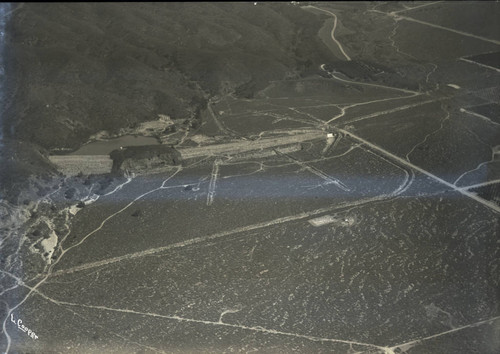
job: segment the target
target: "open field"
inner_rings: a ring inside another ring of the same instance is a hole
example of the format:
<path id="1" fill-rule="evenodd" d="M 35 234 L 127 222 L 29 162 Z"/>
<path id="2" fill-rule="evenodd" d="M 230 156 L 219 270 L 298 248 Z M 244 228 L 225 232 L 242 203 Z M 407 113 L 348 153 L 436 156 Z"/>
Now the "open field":
<path id="1" fill-rule="evenodd" d="M 473 3 L 469 2 L 452 3 L 440 2 L 432 5 L 419 8 L 406 12 L 401 12 L 399 15 L 406 16 L 448 28 L 465 32 L 495 40 L 500 41 L 500 30 L 496 24 L 496 16 L 498 9 L 498 5 L 492 2 L 485 3 L 484 6 L 478 7 Z"/>

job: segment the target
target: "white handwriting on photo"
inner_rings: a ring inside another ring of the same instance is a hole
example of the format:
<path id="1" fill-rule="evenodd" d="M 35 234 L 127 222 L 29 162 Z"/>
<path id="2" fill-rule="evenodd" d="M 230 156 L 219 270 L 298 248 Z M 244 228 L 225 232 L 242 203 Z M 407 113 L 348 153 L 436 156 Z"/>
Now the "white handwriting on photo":
<path id="1" fill-rule="evenodd" d="M 29 336 L 34 339 L 38 339 L 38 336 L 35 334 L 36 333 L 24 325 L 22 320 L 20 319 L 15 320 L 13 314 L 11 314 L 11 322 L 17 325 L 18 329 L 28 334 L 28 336 Z"/>

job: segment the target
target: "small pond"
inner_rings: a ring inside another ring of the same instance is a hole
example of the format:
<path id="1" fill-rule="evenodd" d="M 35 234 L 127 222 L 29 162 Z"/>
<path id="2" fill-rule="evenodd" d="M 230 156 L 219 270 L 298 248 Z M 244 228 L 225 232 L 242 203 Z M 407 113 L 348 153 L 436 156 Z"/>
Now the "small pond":
<path id="1" fill-rule="evenodd" d="M 156 138 L 150 137 L 139 136 L 129 135 L 126 135 L 113 139 L 102 141 L 95 141 L 82 146 L 76 151 L 71 153 L 70 155 L 108 155 L 112 151 L 118 149 L 122 146 L 137 146 L 152 145 L 156 145 L 160 144 Z"/>

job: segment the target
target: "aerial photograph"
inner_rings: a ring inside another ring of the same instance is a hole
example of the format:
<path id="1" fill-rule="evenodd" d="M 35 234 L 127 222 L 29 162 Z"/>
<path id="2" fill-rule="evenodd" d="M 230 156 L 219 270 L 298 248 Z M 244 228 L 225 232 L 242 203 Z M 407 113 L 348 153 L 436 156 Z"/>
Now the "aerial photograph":
<path id="1" fill-rule="evenodd" d="M 33 353 L 183 353 L 500 354 L 500 1 L 288 2 L 158 2 L 0 3 L 0 354 Z"/>

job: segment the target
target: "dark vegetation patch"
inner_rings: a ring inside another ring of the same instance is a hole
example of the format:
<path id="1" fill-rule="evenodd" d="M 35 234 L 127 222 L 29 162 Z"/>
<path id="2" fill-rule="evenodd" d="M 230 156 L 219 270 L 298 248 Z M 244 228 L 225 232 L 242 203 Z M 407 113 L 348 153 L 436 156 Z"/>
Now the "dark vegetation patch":
<path id="1" fill-rule="evenodd" d="M 488 118 L 492 121 L 500 124 L 500 105 L 496 103 L 489 103 L 491 104 L 486 104 L 469 108 L 467 109 L 471 111 L 479 114 Z"/>
<path id="2" fill-rule="evenodd" d="M 16 200 L 29 178 L 35 178 L 40 180 L 36 187 L 36 192 L 38 196 L 44 195 L 50 191 L 52 186 L 44 183 L 50 181 L 51 177 L 57 174 L 56 168 L 50 162 L 47 158 L 47 152 L 46 150 L 28 142 L 8 139 L 3 139 L 0 145 L 0 199 L 6 199 L 12 202 Z"/>
<path id="3" fill-rule="evenodd" d="M 42 223 L 38 223 L 36 227 L 29 233 L 27 235 L 31 240 L 35 240 L 41 237 L 47 238 L 50 237 L 50 230 L 46 223 L 40 222 Z"/>
<path id="4" fill-rule="evenodd" d="M 67 189 L 66 190 L 64 194 L 65 198 L 68 199 L 73 199 L 76 192 L 76 188 L 72 187 Z"/>
<path id="5" fill-rule="evenodd" d="M 476 194 L 482 198 L 489 201 L 494 203 L 499 206 L 500 206 L 500 183 L 494 183 L 496 184 L 492 184 L 472 189 L 470 191 Z"/>
<path id="6" fill-rule="evenodd" d="M 143 213 L 142 212 L 140 209 L 136 209 L 131 215 L 131 216 L 136 217 L 142 216 Z"/>
<path id="7" fill-rule="evenodd" d="M 473 93 L 474 96 L 481 98 L 490 102 L 495 102 L 500 104 L 500 86 L 493 86 L 495 87 L 490 87 L 475 91 Z"/>
<path id="8" fill-rule="evenodd" d="M 171 147 L 163 145 L 155 145 L 151 146 L 133 146 L 111 152 L 110 156 L 113 162 L 112 172 L 117 172 L 125 169 L 131 171 L 140 170 L 149 167 L 157 167 L 163 165 L 178 165 L 182 162 L 182 158 L 179 152 L 175 149 Z"/>
<path id="9" fill-rule="evenodd" d="M 482 64 L 492 67 L 500 69 L 500 52 L 495 52 L 491 53 L 487 53 L 473 56 L 466 58 L 468 59 L 476 62 Z"/>

